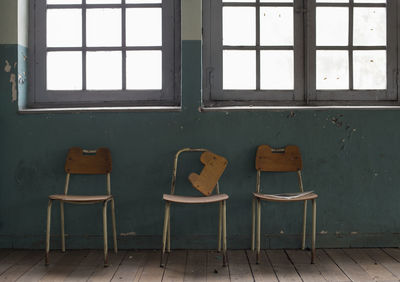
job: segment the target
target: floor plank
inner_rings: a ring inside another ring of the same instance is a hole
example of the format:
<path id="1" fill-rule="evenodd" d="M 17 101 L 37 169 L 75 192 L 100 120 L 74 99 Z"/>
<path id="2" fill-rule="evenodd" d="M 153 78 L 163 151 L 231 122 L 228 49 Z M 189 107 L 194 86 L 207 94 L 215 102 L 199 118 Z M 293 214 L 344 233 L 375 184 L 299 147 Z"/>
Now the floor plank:
<path id="1" fill-rule="evenodd" d="M 400 265 L 398 261 L 397 261 L 382 250 L 380 249 L 366 249 L 366 253 L 374 260 L 383 266 L 388 270 L 394 275 L 395 275 L 397 279 L 400 279 Z"/>
<path id="2" fill-rule="evenodd" d="M 230 281 L 229 271 L 229 267 L 227 266 L 223 267 L 223 257 L 222 252 L 219 253 L 215 251 L 208 251 L 207 256 L 207 263 L 206 278 L 207 282 L 225 282 Z"/>
<path id="3" fill-rule="evenodd" d="M 184 274 L 186 265 L 187 257 L 187 251 L 183 250 L 182 251 L 178 250 L 175 250 L 168 254 L 167 262 L 165 266 L 165 270 L 164 274 L 163 279 L 162 281 L 171 282 L 179 282 L 184 280 Z"/>
<path id="4" fill-rule="evenodd" d="M 0 262 L 0 274 L 2 274 L 15 264 L 25 256 L 28 254 L 28 251 L 24 250 L 14 250 L 6 255 Z"/>
<path id="5" fill-rule="evenodd" d="M 128 251 L 125 257 L 121 262 L 116 272 L 111 281 L 134 281 L 141 274 L 137 272 L 140 270 L 138 269 L 143 266 L 146 254 L 143 252 L 132 251 Z"/>
<path id="6" fill-rule="evenodd" d="M 127 252 L 125 251 L 118 251 L 118 255 L 113 252 L 109 252 L 109 265 L 105 268 L 103 264 L 98 265 L 95 270 L 94 272 L 88 280 L 89 281 L 111 281 L 120 265 Z"/>
<path id="7" fill-rule="evenodd" d="M 46 266 L 45 263 L 44 255 L 44 251 L 41 251 L 42 255 L 42 259 L 35 265 L 21 276 L 17 281 L 20 282 L 25 282 L 38 281 L 43 277 L 62 259 L 65 254 L 60 251 L 52 252 L 50 254 L 49 261 L 49 265 Z"/>
<path id="8" fill-rule="evenodd" d="M 238 281 L 242 282 L 249 281 L 254 281 L 254 279 L 248 261 L 247 256 L 244 250 L 234 250 L 232 251 L 228 251 L 228 258 L 230 275 L 231 281 Z"/>
<path id="9" fill-rule="evenodd" d="M 25 273 L 29 270 L 37 263 L 43 258 L 43 252 L 35 251 L 30 251 L 20 260 L 6 271 L 0 275 L 0 281 L 15 281 L 18 279 Z"/>
<path id="10" fill-rule="evenodd" d="M 302 281 L 302 280 L 297 272 L 295 268 L 288 258 L 286 254 L 283 250 L 267 250 L 266 253 L 279 280 L 280 281 Z"/>
<path id="11" fill-rule="evenodd" d="M 185 271 L 184 276 L 184 281 L 187 282 L 202 281 L 206 281 L 207 257 L 207 251 L 190 250 L 187 254 L 187 259 Z"/>
<path id="12" fill-rule="evenodd" d="M 103 250 L 91 250 L 84 258 L 81 262 L 68 276 L 65 281 L 68 282 L 80 282 L 87 281 L 91 275 L 95 272 L 96 268 L 100 265 L 103 265 L 104 261 L 103 254 Z"/>
<path id="13" fill-rule="evenodd" d="M 316 252 L 316 259 L 315 264 L 318 269 L 325 279 L 325 280 L 330 281 L 335 281 L 339 282 L 350 281 L 350 280 L 338 266 L 326 253 L 325 251 L 321 249 L 317 249 Z"/>
<path id="14" fill-rule="evenodd" d="M 159 266 L 160 260 L 160 252 L 158 251 L 148 251 L 146 254 L 145 260 L 143 265 L 142 266 L 139 270 L 139 275 L 137 276 L 137 280 L 133 281 L 152 282 L 161 281 L 164 274 L 164 270 L 166 269 Z"/>
<path id="15" fill-rule="evenodd" d="M 326 281 L 325 277 L 324 277 L 315 264 L 311 264 L 310 255 L 309 257 L 309 252 L 301 250 L 287 250 L 286 252 L 289 257 L 291 261 L 294 265 L 301 278 L 305 281 L 317 281 L 315 282 L 322 281 Z"/>
<path id="16" fill-rule="evenodd" d="M 349 278 L 353 281 L 358 281 L 362 282 L 367 281 L 373 281 L 373 280 L 366 271 L 351 258 L 341 249 L 326 249 L 325 251 L 331 258 Z"/>
<path id="17" fill-rule="evenodd" d="M 271 264 L 265 252 L 261 250 L 260 256 L 260 260 L 259 264 L 256 264 L 256 253 L 250 250 L 249 249 L 246 253 L 250 264 L 254 279 L 256 281 L 264 282 L 265 281 L 278 281 L 278 280 Z"/>
<path id="18" fill-rule="evenodd" d="M 376 281 L 393 281 L 398 280 L 393 274 L 380 264 L 374 260 L 366 253 L 364 249 L 346 249 L 345 252 L 348 255 L 368 273 L 370 277 Z"/>

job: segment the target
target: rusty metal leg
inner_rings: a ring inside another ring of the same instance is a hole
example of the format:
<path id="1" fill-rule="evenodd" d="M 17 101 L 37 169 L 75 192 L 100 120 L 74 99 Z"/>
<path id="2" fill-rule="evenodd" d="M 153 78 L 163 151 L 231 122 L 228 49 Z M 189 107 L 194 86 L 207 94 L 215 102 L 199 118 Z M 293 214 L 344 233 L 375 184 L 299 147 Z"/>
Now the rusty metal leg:
<path id="1" fill-rule="evenodd" d="M 303 219 L 303 223 L 302 238 L 302 250 L 306 249 L 305 248 L 306 234 L 306 228 L 307 212 L 307 201 L 308 200 L 304 201 Z"/>
<path id="2" fill-rule="evenodd" d="M 116 255 L 118 251 L 117 244 L 117 239 L 116 226 L 115 209 L 115 204 L 114 199 L 111 200 L 112 216 L 113 234 L 114 252 Z"/>
<path id="3" fill-rule="evenodd" d="M 166 202 L 165 207 L 164 223 L 163 230 L 162 245 L 161 256 L 160 267 L 163 267 L 164 265 L 164 256 L 165 252 L 167 235 L 168 221 L 169 216 L 170 204 L 169 202 Z"/>
<path id="4" fill-rule="evenodd" d="M 64 205 L 63 201 L 60 201 L 60 207 L 61 223 L 61 246 L 62 252 L 65 252 L 65 237 L 64 220 Z"/>
<path id="5" fill-rule="evenodd" d="M 225 267 L 227 264 L 227 250 L 226 227 L 226 202 L 224 199 L 223 204 L 223 266 Z"/>
<path id="6" fill-rule="evenodd" d="M 312 246 L 311 259 L 311 263 L 314 264 L 315 262 L 316 252 L 315 248 L 316 238 L 316 199 L 313 199 L 312 202 L 313 213 L 312 218 L 313 218 L 312 227 Z"/>
<path id="7" fill-rule="evenodd" d="M 259 264 L 260 250 L 261 246 L 260 245 L 261 227 L 261 203 L 260 199 L 257 199 L 257 243 L 256 241 L 257 247 L 256 260 L 256 264 Z"/>
<path id="8" fill-rule="evenodd" d="M 222 234 L 222 219 L 223 215 L 222 214 L 223 210 L 222 205 L 223 207 L 223 203 L 221 201 L 219 204 L 219 217 L 218 234 L 218 246 L 217 251 L 220 252 L 221 252 L 221 248 Z"/>
<path id="9" fill-rule="evenodd" d="M 105 267 L 108 266 L 108 244 L 107 227 L 107 202 L 106 200 L 103 204 L 103 227 L 104 245 L 104 265 Z"/>
<path id="10" fill-rule="evenodd" d="M 255 211 L 256 201 L 255 197 L 253 197 L 252 204 L 252 233 L 251 250 L 254 251 L 255 249 L 255 216 L 256 218 L 255 214 Z"/>
<path id="11" fill-rule="evenodd" d="M 46 237 L 46 249 L 45 260 L 45 264 L 47 265 L 49 264 L 49 260 L 50 242 L 50 236 L 51 218 L 51 214 L 52 200 L 49 200 L 48 202 L 47 215 L 47 220 Z"/>

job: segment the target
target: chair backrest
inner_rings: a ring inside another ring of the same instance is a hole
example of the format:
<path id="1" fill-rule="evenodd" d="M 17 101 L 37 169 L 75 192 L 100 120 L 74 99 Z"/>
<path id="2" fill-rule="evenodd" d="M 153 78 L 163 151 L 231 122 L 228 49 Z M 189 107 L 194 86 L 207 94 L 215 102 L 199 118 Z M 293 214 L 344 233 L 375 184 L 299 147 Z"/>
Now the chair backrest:
<path id="1" fill-rule="evenodd" d="M 293 145 L 289 145 L 284 148 L 280 149 L 274 149 L 267 145 L 260 145 L 257 150 L 256 157 L 255 165 L 257 172 L 257 178 L 256 191 L 260 193 L 260 172 L 297 172 L 298 180 L 299 187 L 301 192 L 304 192 L 301 172 L 302 168 L 302 160 L 299 148 Z"/>
<path id="2" fill-rule="evenodd" d="M 107 148 L 100 148 L 96 150 L 84 150 L 78 147 L 74 147 L 69 149 L 65 165 L 65 171 L 70 174 L 107 174 L 111 172 L 112 168 L 112 162 L 110 150 Z"/>
<path id="3" fill-rule="evenodd" d="M 189 174 L 189 180 L 192 184 L 194 188 L 198 190 L 206 196 L 211 195 L 216 186 L 216 193 L 219 194 L 219 183 L 218 181 L 225 169 L 227 164 L 227 160 L 222 157 L 217 155 L 206 149 L 198 148 L 185 148 L 178 151 L 175 156 L 174 161 L 174 167 L 172 176 L 171 189 L 171 194 L 175 193 L 176 180 L 178 165 L 178 160 L 180 155 L 185 152 L 203 152 L 200 158 L 200 160 L 205 166 L 200 174 L 200 175 L 193 173 Z M 214 167 L 215 171 L 212 171 Z"/>
<path id="4" fill-rule="evenodd" d="M 65 170 L 67 174 L 66 179 L 64 193 L 66 196 L 68 193 L 70 176 L 71 174 L 90 175 L 107 175 L 107 194 L 111 196 L 111 184 L 110 175 L 112 168 L 112 162 L 110 150 L 107 148 L 100 148 L 96 150 L 84 150 L 78 147 L 74 147 L 69 149 L 65 165 Z"/>
<path id="5" fill-rule="evenodd" d="M 257 150 L 255 167 L 256 165 L 256 170 L 268 172 L 294 172 L 302 170 L 302 161 L 300 151 L 298 147 L 293 145 L 286 146 L 284 149 L 274 149 L 267 145 L 260 145 Z"/>

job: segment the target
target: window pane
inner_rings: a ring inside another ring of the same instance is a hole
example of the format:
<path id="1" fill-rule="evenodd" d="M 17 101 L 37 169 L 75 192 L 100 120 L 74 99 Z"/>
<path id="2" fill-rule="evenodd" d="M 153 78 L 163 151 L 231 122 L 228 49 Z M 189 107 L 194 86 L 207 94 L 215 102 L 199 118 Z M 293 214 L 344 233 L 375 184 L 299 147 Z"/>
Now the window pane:
<path id="1" fill-rule="evenodd" d="M 127 89 L 162 89 L 162 51 L 128 51 L 127 54 L 127 63 L 126 61 L 127 69 Z"/>
<path id="2" fill-rule="evenodd" d="M 223 7 L 223 45 L 244 45 L 248 46 L 251 45 L 255 45 L 256 32 L 255 7 Z"/>
<path id="3" fill-rule="evenodd" d="M 133 3 L 145 4 L 152 3 L 162 3 L 162 0 L 126 0 L 127 5 L 128 4 Z"/>
<path id="4" fill-rule="evenodd" d="M 281 2 L 289 3 L 293 3 L 293 0 L 262 0 L 259 2 L 264 3 L 278 3 L 276 2 L 283 3 Z"/>
<path id="5" fill-rule="evenodd" d="M 134 8 L 132 9 L 126 9 L 126 42 L 127 46 L 162 46 L 162 8 Z"/>
<path id="6" fill-rule="evenodd" d="M 47 9 L 47 47 L 82 47 L 82 11 L 79 9 Z"/>
<path id="7" fill-rule="evenodd" d="M 315 2 L 320 3 L 349 3 L 349 0 L 318 0 Z"/>
<path id="8" fill-rule="evenodd" d="M 354 0 L 354 3 L 386 3 L 386 0 Z"/>
<path id="9" fill-rule="evenodd" d="M 348 8 L 336 7 L 317 7 L 316 12 L 316 42 L 317 46 L 348 46 L 348 38 L 349 12 Z"/>
<path id="10" fill-rule="evenodd" d="M 289 7 L 260 7 L 260 44 L 263 45 L 275 46 L 278 45 L 282 46 L 293 45 L 293 8 Z"/>
<path id="11" fill-rule="evenodd" d="M 121 46 L 121 9 L 87 9 L 87 46 L 91 47 L 110 46 Z"/>
<path id="12" fill-rule="evenodd" d="M 316 89 L 333 89 L 337 90 L 342 89 L 349 89 L 349 62 L 348 51 L 326 51 L 318 50 L 316 58 Z"/>
<path id="13" fill-rule="evenodd" d="M 121 2 L 121 0 L 86 0 L 86 3 L 89 4 L 120 4 Z"/>
<path id="14" fill-rule="evenodd" d="M 253 3 L 257 1 L 255 0 L 224 0 L 221 2 L 252 2 Z"/>
<path id="15" fill-rule="evenodd" d="M 354 8 L 354 45 L 359 46 L 386 46 L 386 8 L 369 8 L 363 7 L 361 8 Z"/>
<path id="16" fill-rule="evenodd" d="M 354 65 L 354 89 L 386 89 L 387 85 L 386 76 L 386 51 L 382 50 L 365 50 L 361 51 L 353 51 Z"/>
<path id="17" fill-rule="evenodd" d="M 122 55 L 121 51 L 103 51 L 99 52 L 87 52 L 87 90 L 118 90 L 122 89 Z"/>
<path id="18" fill-rule="evenodd" d="M 294 89 L 294 66 L 293 51 L 261 51 L 260 56 L 260 85 L 261 89 L 285 89 L 287 90 Z"/>
<path id="19" fill-rule="evenodd" d="M 223 89 L 227 90 L 232 89 L 247 89 L 251 90 L 256 88 L 256 51 L 239 51 L 223 50 Z"/>
<path id="20" fill-rule="evenodd" d="M 82 52 L 48 52 L 47 55 L 47 90 L 82 90 Z"/>
<path id="21" fill-rule="evenodd" d="M 81 4 L 82 2 L 82 0 L 47 0 L 47 4 Z"/>

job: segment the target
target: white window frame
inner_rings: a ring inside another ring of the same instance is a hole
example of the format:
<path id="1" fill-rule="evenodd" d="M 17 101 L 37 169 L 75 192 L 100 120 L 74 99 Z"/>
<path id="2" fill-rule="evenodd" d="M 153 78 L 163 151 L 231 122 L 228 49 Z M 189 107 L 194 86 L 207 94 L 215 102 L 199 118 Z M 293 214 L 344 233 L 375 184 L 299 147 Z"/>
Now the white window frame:
<path id="1" fill-rule="evenodd" d="M 45 0 L 30 0 L 30 28 L 29 33 L 30 79 L 28 101 L 28 107 L 33 108 L 69 107 L 128 106 L 181 106 L 181 45 L 180 0 L 165 0 L 158 4 L 126 4 L 125 0 L 121 0 L 121 4 L 86 4 L 86 0 L 82 0 L 82 4 L 60 5 L 47 5 Z M 162 90 L 126 90 L 126 52 L 131 50 L 162 50 Z M 138 8 L 141 7 L 162 7 L 162 46 L 126 47 L 126 31 L 125 13 L 127 8 Z M 59 91 L 46 89 L 46 57 L 47 51 L 69 51 L 82 51 L 82 77 L 83 89 L 76 91 L 65 90 Z M 122 90 L 86 90 L 86 51 L 122 51 Z M 67 8 L 77 8 L 82 9 L 82 47 L 46 47 L 46 10 L 52 8 L 62 9 Z M 86 47 L 86 9 L 93 8 L 122 8 L 121 21 L 122 43 L 121 47 Z"/>
<path id="2" fill-rule="evenodd" d="M 399 104 L 398 82 L 400 59 L 396 49 L 400 47 L 397 25 L 400 26 L 400 4 L 395 0 L 387 0 L 387 5 L 369 3 L 365 4 L 356 3 L 352 0 L 347 3 L 318 3 L 319 6 L 349 6 L 349 44 L 352 44 L 352 22 L 353 16 L 352 7 L 387 7 L 387 67 L 387 90 L 316 90 L 316 29 L 316 5 L 315 0 L 294 0 L 294 49 L 295 53 L 294 62 L 294 91 L 280 90 L 222 90 L 222 6 L 286 6 L 290 3 L 262 3 L 258 0 L 254 3 L 242 2 L 228 3 L 222 3 L 222 0 L 203 0 L 203 104 L 206 108 L 232 106 L 318 106 L 322 105 L 333 106 L 358 105 L 395 105 Z M 351 45 L 342 48 L 346 50 L 377 50 L 373 47 L 355 47 Z M 350 86 L 352 89 L 352 54 L 350 54 Z M 318 49 L 340 50 L 341 48 L 318 47 Z M 257 67 L 257 76 L 259 76 L 259 65 Z M 274 45 L 267 49 L 275 49 Z M 259 82 L 256 87 L 259 89 Z"/>

